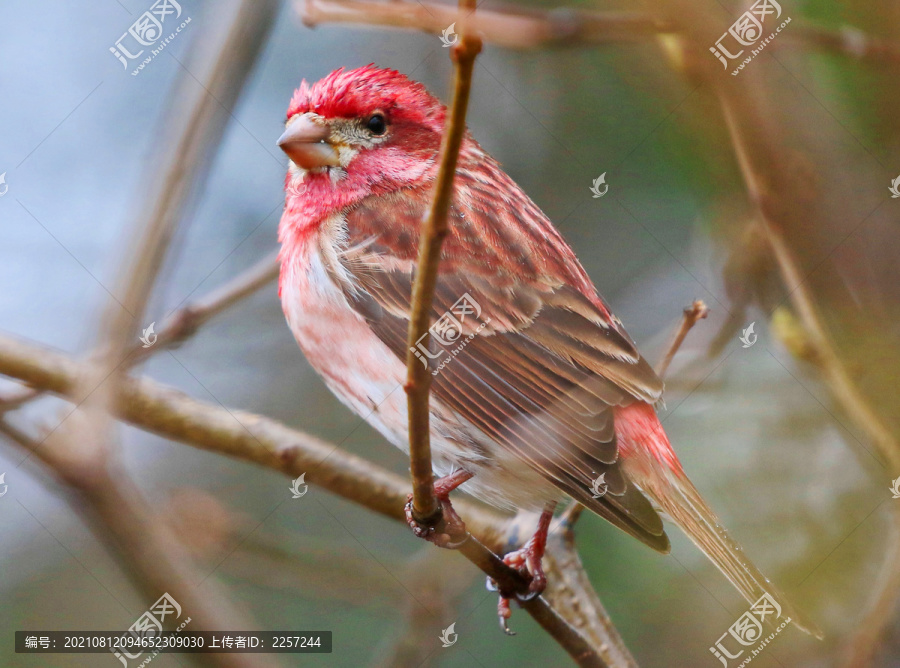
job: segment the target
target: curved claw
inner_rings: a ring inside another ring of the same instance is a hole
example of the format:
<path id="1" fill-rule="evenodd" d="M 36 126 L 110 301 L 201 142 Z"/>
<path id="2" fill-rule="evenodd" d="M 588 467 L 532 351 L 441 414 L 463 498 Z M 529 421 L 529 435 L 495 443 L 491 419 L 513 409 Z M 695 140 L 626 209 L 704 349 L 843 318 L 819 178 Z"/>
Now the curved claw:
<path id="1" fill-rule="evenodd" d="M 512 613 L 509 600 L 501 596 L 498 603 L 498 616 L 501 629 L 506 635 L 513 636 L 517 634 L 511 630 L 508 625 L 508 621 Z"/>

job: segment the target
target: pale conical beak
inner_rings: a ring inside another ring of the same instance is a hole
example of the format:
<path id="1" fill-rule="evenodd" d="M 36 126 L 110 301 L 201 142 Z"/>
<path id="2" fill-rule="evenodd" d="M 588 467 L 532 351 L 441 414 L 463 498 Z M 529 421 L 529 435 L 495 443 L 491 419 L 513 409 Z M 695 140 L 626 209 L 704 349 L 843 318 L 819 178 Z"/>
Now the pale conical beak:
<path id="1" fill-rule="evenodd" d="M 328 140 L 330 133 L 329 128 L 326 124 L 315 122 L 309 114 L 303 114 L 292 121 L 277 142 L 278 145 L 296 165 L 303 169 L 311 169 L 332 166 L 340 166 L 338 151 Z"/>

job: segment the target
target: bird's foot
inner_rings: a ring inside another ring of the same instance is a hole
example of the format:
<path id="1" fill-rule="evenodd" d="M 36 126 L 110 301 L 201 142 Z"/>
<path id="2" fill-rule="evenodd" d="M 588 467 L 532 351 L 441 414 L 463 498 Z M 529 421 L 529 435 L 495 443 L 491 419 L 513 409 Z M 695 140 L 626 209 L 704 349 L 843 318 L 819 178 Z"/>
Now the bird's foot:
<path id="1" fill-rule="evenodd" d="M 508 621 L 512 614 L 510 602 L 513 598 L 519 601 L 528 601 L 541 594 L 547 586 L 547 579 L 542 567 L 542 559 L 545 552 L 549 529 L 553 514 L 553 504 L 542 512 L 537 529 L 534 534 L 520 549 L 507 553 L 502 559 L 505 564 L 518 572 L 529 582 L 527 590 L 523 593 L 517 592 L 510 593 L 499 590 L 496 582 L 488 576 L 487 583 L 487 589 L 499 592 L 498 615 L 501 628 L 507 635 L 516 635 L 509 629 Z"/>
<path id="2" fill-rule="evenodd" d="M 474 474 L 461 469 L 434 481 L 434 487 L 435 495 L 440 503 L 442 514 L 441 520 L 434 526 L 427 526 L 419 522 L 413 515 L 412 495 L 408 495 L 405 511 L 407 522 L 415 535 L 443 548 L 452 549 L 457 549 L 468 539 L 469 535 L 464 522 L 455 511 L 449 499 L 449 494 L 463 483 L 472 478 Z"/>

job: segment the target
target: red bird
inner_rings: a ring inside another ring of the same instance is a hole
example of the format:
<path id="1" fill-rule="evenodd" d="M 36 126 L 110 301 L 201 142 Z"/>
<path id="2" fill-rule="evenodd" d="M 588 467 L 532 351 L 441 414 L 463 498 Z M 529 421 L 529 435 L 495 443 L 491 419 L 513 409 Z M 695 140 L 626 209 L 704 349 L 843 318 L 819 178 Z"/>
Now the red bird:
<path id="1" fill-rule="evenodd" d="M 660 553 L 670 549 L 657 508 L 667 513 L 751 603 L 767 592 L 781 602 L 785 616 L 798 617 L 774 586 L 744 556 L 686 476 L 654 410 L 664 386 L 595 289 L 575 255 L 547 217 L 468 133 L 460 152 L 434 303 L 431 347 L 419 346 L 419 358 L 433 368 L 431 439 L 436 473 L 453 477 L 439 485 L 442 496 L 463 479 L 462 490 L 506 510 L 545 510 L 538 535 L 507 561 L 524 568 L 541 584 L 540 558 L 553 504 L 567 495 Z M 304 80 L 290 102 L 285 132 L 278 143 L 289 157 L 285 208 L 280 224 L 280 294 L 286 318 L 303 352 L 331 390 L 396 446 L 408 452 L 407 408 L 404 384 L 410 302 L 421 224 L 433 193 L 446 110 L 424 87 L 397 72 L 371 67 L 336 71 L 311 86 Z"/>

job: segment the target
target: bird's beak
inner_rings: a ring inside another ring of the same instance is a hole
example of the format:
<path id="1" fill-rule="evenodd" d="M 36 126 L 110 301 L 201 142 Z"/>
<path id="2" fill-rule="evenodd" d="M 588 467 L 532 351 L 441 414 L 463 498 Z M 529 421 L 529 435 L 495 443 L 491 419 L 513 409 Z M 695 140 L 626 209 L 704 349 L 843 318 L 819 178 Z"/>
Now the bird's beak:
<path id="1" fill-rule="evenodd" d="M 314 115 L 308 113 L 299 116 L 292 120 L 283 134 L 279 139 L 277 144 L 297 166 L 303 169 L 311 169 L 332 166 L 340 166 L 339 155 L 334 145 L 329 142 L 330 130 L 327 124 L 313 120 Z"/>

